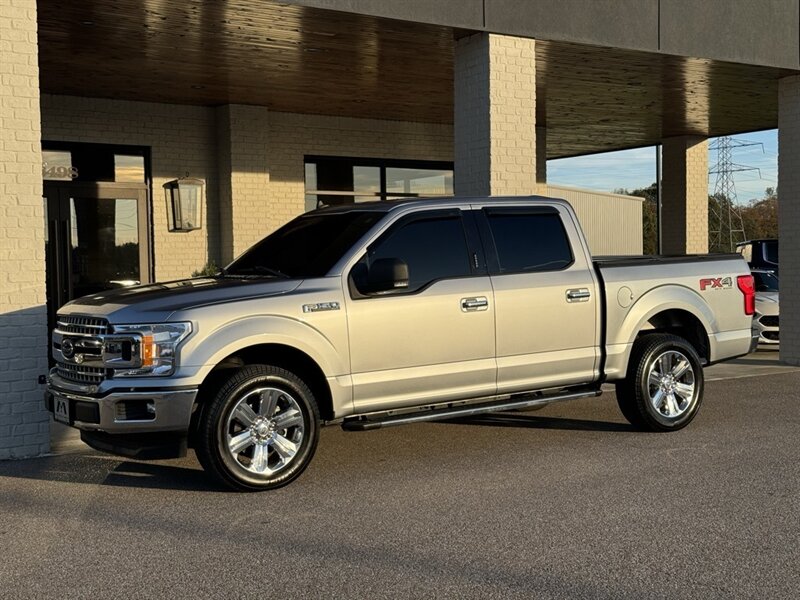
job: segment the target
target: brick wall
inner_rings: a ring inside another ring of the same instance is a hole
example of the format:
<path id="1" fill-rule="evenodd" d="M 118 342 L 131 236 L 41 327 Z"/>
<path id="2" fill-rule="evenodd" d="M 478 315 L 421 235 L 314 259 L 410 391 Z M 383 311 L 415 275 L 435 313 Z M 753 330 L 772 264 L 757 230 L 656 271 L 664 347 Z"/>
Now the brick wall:
<path id="1" fill-rule="evenodd" d="M 458 39 L 455 50 L 454 77 L 455 162 L 456 166 L 455 188 L 458 195 L 527 195 L 537 192 L 536 129 L 535 125 L 536 101 L 535 40 L 481 33 Z M 546 177 L 542 174 L 539 180 L 544 182 Z"/>
<path id="2" fill-rule="evenodd" d="M 800 366 L 800 304 L 795 300 L 800 292 L 800 238 L 797 233 L 800 229 L 800 76 L 795 75 L 779 80 L 779 136 L 778 187 L 780 198 L 778 205 L 778 215 L 780 250 L 781 301 L 780 312 L 780 357 L 781 361 Z"/>
<path id="3" fill-rule="evenodd" d="M 47 344 L 46 322 L 44 213 L 42 197 L 36 18 L 36 0 L 8 0 L 0 6 L 0 459 L 33 456 L 49 451 L 49 416 L 43 407 L 43 391 L 37 382 L 37 376 L 47 372 L 46 348 Z"/>
<path id="4" fill-rule="evenodd" d="M 222 243 L 221 250 L 222 261 L 226 263 L 242 253 L 254 243 L 263 237 L 264 220 L 271 206 L 270 189 L 270 160 L 268 144 L 269 134 L 269 112 L 267 108 L 256 106 L 229 105 L 218 108 L 218 144 L 220 153 L 226 155 L 226 164 L 220 171 L 220 200 L 222 220 L 230 228 L 231 236 Z"/>
<path id="5" fill-rule="evenodd" d="M 152 151 L 153 188 L 152 209 L 155 276 L 158 281 L 186 277 L 204 265 L 209 258 L 218 260 L 219 236 L 216 125 L 214 109 L 201 107 L 48 95 L 42 96 L 42 139 L 48 141 L 65 141 L 150 146 Z M 169 232 L 166 196 L 162 186 L 169 181 L 188 174 L 206 181 L 202 229 L 189 232 Z"/>
<path id="6" fill-rule="evenodd" d="M 318 116 L 287 113 L 270 113 L 269 154 L 269 207 L 263 221 L 264 233 L 273 230 L 294 216 L 314 207 L 305 205 L 304 184 L 304 155 L 317 155 L 451 161 L 453 149 L 452 126 L 448 124 L 438 124 Z"/>
<path id="7" fill-rule="evenodd" d="M 663 168 L 662 191 L 662 254 L 691 254 L 708 252 L 708 143 L 705 138 L 690 136 L 682 136 L 663 140 L 662 163 Z"/>
<path id="8" fill-rule="evenodd" d="M 42 136 L 44 140 L 139 145 L 152 147 L 154 260 L 156 280 L 186 277 L 210 258 L 222 264 L 244 251 L 251 244 L 305 210 L 304 165 L 305 155 L 320 155 L 431 160 L 452 160 L 452 125 L 432 124 L 267 112 L 266 108 L 236 105 L 212 108 L 62 96 L 42 95 Z M 162 184 L 187 173 L 205 180 L 204 229 L 186 233 L 167 232 L 167 207 Z"/>

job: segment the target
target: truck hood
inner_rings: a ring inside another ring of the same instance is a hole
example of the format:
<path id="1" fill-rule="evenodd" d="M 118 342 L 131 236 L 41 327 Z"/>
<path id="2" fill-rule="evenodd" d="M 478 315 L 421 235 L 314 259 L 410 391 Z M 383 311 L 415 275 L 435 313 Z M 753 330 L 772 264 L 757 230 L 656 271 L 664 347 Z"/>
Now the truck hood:
<path id="1" fill-rule="evenodd" d="M 76 299 L 65 305 L 57 312 L 62 315 L 77 314 L 107 318 L 112 324 L 155 323 L 166 321 L 175 311 L 248 299 L 285 294 L 297 288 L 303 280 L 298 279 L 254 278 L 195 278 L 114 289 Z"/>

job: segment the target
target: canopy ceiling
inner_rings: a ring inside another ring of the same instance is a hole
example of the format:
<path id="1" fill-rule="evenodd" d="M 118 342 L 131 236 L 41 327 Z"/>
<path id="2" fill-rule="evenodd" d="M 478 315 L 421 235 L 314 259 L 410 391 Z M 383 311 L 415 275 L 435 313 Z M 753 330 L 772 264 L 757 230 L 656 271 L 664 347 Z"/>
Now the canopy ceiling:
<path id="1" fill-rule="evenodd" d="M 452 122 L 453 39 L 469 31 L 280 4 L 263 0 L 88 0 L 73 3 L 39 0 L 40 82 L 44 93 L 214 106 L 230 103 L 263 105 L 278 111 L 430 122 Z M 777 80 L 790 72 L 772 68 L 540 40 L 537 46 L 537 123 L 547 127 L 548 159 L 658 143 L 663 137 L 688 134 L 714 136 L 777 127 Z"/>

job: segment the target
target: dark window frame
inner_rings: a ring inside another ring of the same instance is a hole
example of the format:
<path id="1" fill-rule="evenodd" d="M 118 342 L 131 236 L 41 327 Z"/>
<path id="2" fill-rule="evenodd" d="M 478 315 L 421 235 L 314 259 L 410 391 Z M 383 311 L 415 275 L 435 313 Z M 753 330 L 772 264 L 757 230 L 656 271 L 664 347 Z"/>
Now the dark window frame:
<path id="1" fill-rule="evenodd" d="M 548 206 L 536 207 L 484 207 L 476 211 L 478 226 L 486 255 L 486 260 L 490 276 L 496 276 L 561 272 L 571 268 L 575 263 L 575 252 L 561 214 L 557 208 Z M 493 232 L 489 220 L 489 214 L 514 215 L 539 215 L 556 216 L 564 236 L 571 259 L 569 263 L 559 268 L 553 268 L 530 270 L 502 271 L 499 256 Z"/>
<path id="2" fill-rule="evenodd" d="M 454 171 L 454 163 L 450 161 L 441 161 L 406 159 L 392 159 L 342 156 L 304 155 L 304 168 L 307 164 L 323 161 L 340 163 L 343 168 L 364 167 L 377 167 L 380 171 L 380 190 L 374 199 L 385 201 L 390 197 L 414 198 L 426 196 L 414 193 L 388 192 L 386 172 L 388 168 L 398 168 L 440 170 Z M 362 196 L 365 194 L 359 194 L 353 191 L 352 196 Z M 322 207 L 317 199 L 317 208 Z M 308 183 L 304 181 L 305 189 Z M 342 194 L 343 198 L 349 194 Z M 450 197 L 445 195 L 440 197 Z"/>

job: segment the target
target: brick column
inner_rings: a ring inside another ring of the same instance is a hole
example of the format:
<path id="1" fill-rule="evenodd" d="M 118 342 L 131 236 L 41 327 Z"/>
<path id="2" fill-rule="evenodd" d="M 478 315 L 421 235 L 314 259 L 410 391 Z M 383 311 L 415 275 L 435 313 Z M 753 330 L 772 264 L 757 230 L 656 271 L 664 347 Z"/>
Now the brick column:
<path id="1" fill-rule="evenodd" d="M 537 194 L 546 195 L 547 177 L 547 168 L 546 164 L 547 158 L 547 132 L 545 127 L 535 127 L 535 133 L 536 137 L 535 141 L 536 145 L 536 170 L 535 175 L 537 186 Z"/>
<path id="2" fill-rule="evenodd" d="M 708 143 L 706 138 L 690 136 L 680 136 L 663 140 L 662 153 L 662 165 L 663 169 L 662 182 L 662 254 L 695 254 L 708 252 Z"/>
<path id="3" fill-rule="evenodd" d="M 455 49 L 454 100 L 455 191 L 457 195 L 527 195 L 537 193 L 536 165 L 536 89 L 535 40 L 483 33 L 477 33 L 457 40 Z"/>
<path id="4" fill-rule="evenodd" d="M 36 456 L 49 451 L 49 415 L 43 407 L 43 389 L 37 383 L 38 375 L 47 373 L 47 325 L 45 279 L 45 225 L 42 192 L 42 172 L 36 4 L 36 0 L 14 0 L 0 7 L 0 459 Z"/>
<path id="5" fill-rule="evenodd" d="M 268 108 L 258 106 L 226 105 L 217 109 L 217 130 L 218 138 L 221 260 L 226 264 L 268 233 L 265 218 L 269 211 L 268 198 L 270 174 L 268 156 Z"/>
<path id="6" fill-rule="evenodd" d="M 781 305 L 780 310 L 780 358 L 782 362 L 800 366 L 800 303 L 795 301 L 800 290 L 800 204 L 800 76 L 795 75 L 779 80 L 779 108 L 778 123 L 779 127 L 778 190 L 779 195 L 778 210 L 780 265 Z"/>

